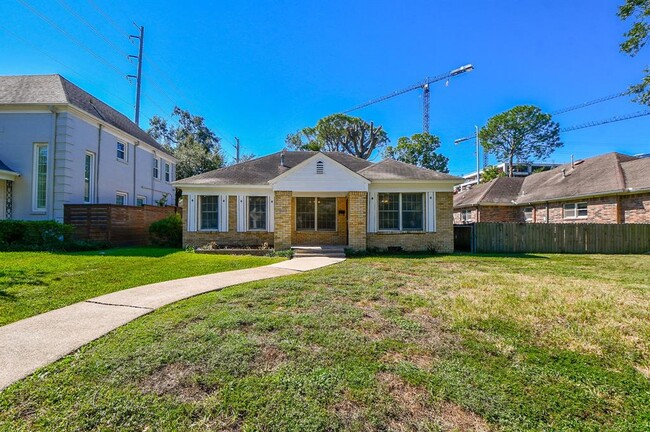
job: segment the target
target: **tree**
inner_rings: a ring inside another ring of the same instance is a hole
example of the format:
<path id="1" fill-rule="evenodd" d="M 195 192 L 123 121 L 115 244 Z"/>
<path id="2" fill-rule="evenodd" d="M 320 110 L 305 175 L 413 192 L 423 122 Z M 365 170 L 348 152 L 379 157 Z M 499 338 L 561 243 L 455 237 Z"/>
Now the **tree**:
<path id="1" fill-rule="evenodd" d="M 544 113 L 537 107 L 529 105 L 521 105 L 496 115 L 489 119 L 486 126 L 479 131 L 479 136 L 482 142 L 483 147 L 486 152 L 495 154 L 498 160 L 508 162 L 508 176 L 513 176 L 513 166 L 515 159 L 519 161 L 527 161 L 533 158 L 540 160 L 547 158 L 554 150 L 564 145 L 560 140 L 560 131 L 559 124 L 553 121 L 551 115 Z"/>
<path id="2" fill-rule="evenodd" d="M 176 177 L 180 179 L 203 173 L 224 166 L 224 157 L 221 149 L 219 137 L 205 125 L 204 117 L 193 115 L 188 111 L 175 107 L 172 113 L 172 117 L 178 120 L 171 125 L 167 120 L 155 115 L 150 121 L 149 135 L 162 144 L 165 149 L 178 159 L 176 167 Z M 177 191 L 176 203 L 180 197 L 180 191 Z"/>
<path id="3" fill-rule="evenodd" d="M 650 0 L 626 0 L 625 4 L 619 7 L 618 15 L 620 19 L 625 21 L 634 16 L 634 20 L 631 27 L 624 35 L 626 38 L 620 45 L 621 51 L 633 57 L 644 47 L 650 37 L 650 4 Z M 630 87 L 630 93 L 636 94 L 635 101 L 646 105 L 650 105 L 650 67 L 644 70 L 645 75 L 640 83 Z"/>
<path id="4" fill-rule="evenodd" d="M 384 153 L 384 158 L 390 158 L 414 165 L 444 173 L 448 173 L 448 158 L 441 154 L 435 152 L 440 146 L 440 141 L 439 137 L 426 133 L 418 133 L 408 137 L 403 137 L 399 138 L 396 146 L 386 146 Z"/>
<path id="5" fill-rule="evenodd" d="M 288 147 L 296 150 L 311 151 L 339 151 L 346 152 L 360 158 L 368 159 L 375 149 L 383 147 L 389 140 L 387 135 L 381 126 L 375 127 L 373 123 L 368 123 L 360 118 L 342 114 L 333 114 L 319 120 L 314 127 L 306 127 L 292 134 L 287 135 L 285 141 Z"/>
<path id="6" fill-rule="evenodd" d="M 503 177 L 506 175 L 504 171 L 496 166 L 492 165 L 485 168 L 484 169 L 480 176 L 480 183 L 486 183 L 491 181 L 497 178 Z"/>

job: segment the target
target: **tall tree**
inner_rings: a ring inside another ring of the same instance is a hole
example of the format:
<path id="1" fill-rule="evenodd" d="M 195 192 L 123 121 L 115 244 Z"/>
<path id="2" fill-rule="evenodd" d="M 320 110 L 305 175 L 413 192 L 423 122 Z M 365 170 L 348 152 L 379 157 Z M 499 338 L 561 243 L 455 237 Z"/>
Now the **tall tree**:
<path id="1" fill-rule="evenodd" d="M 408 137 L 403 137 L 399 138 L 396 146 L 387 146 L 384 151 L 384 157 L 393 159 L 440 172 L 447 173 L 449 159 L 443 155 L 435 152 L 440 146 L 440 141 L 439 137 L 426 133 L 419 133 Z"/>
<path id="2" fill-rule="evenodd" d="M 295 133 L 287 135 L 285 141 L 288 147 L 297 150 L 326 151 L 342 151 L 367 160 L 375 150 L 383 147 L 389 140 L 387 135 L 381 126 L 375 127 L 373 123 L 368 123 L 360 118 L 342 114 L 333 114 L 319 120 L 315 126 L 303 128 Z"/>
<path id="3" fill-rule="evenodd" d="M 485 167 L 481 174 L 480 179 L 480 183 L 486 183 L 491 181 L 497 178 L 504 177 L 505 175 L 504 171 L 498 167 L 493 165 Z"/>
<path id="4" fill-rule="evenodd" d="M 630 29 L 623 35 L 627 38 L 620 44 L 621 51 L 633 57 L 644 47 L 650 37 L 650 0 L 627 0 L 620 8 L 619 6 L 618 15 L 624 22 L 633 16 L 633 21 Z M 650 106 L 650 67 L 644 70 L 645 75 L 640 83 L 630 87 L 630 93 L 637 95 L 635 101 Z"/>
<path id="5" fill-rule="evenodd" d="M 176 166 L 176 178 L 181 179 L 219 168 L 224 166 L 224 158 L 220 144 L 220 138 L 210 129 L 206 125 L 203 117 L 192 114 L 188 111 L 175 106 L 171 118 L 175 120 L 172 124 L 159 116 L 154 116 L 150 121 L 149 135 L 158 141 L 173 155 L 179 160 Z M 181 191 L 177 191 L 177 202 Z"/>
<path id="6" fill-rule="evenodd" d="M 558 123 L 553 121 L 551 115 L 542 112 L 540 108 L 529 105 L 521 105 L 496 115 L 489 119 L 486 126 L 479 131 L 479 136 L 485 151 L 493 154 L 500 160 L 508 163 L 508 175 L 513 177 L 513 167 L 514 161 L 528 161 L 532 158 L 540 160 L 548 157 L 554 150 L 564 145 L 560 140 L 560 128 Z"/>

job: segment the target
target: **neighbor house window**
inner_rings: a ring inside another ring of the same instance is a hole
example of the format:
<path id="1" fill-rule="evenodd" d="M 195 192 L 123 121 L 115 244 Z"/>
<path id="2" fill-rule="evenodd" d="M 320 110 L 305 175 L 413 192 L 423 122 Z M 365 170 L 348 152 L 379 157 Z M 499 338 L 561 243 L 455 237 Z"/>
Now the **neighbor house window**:
<path id="1" fill-rule="evenodd" d="M 119 160 L 126 161 L 127 155 L 127 148 L 125 143 L 117 142 L 116 153 L 117 159 Z"/>
<path id="2" fill-rule="evenodd" d="M 145 205 L 147 201 L 145 196 L 138 195 L 136 198 L 136 204 L 137 206 L 141 206 Z"/>
<path id="3" fill-rule="evenodd" d="M 85 156 L 84 171 L 84 203 L 91 203 L 93 199 L 95 187 L 95 155 L 90 152 L 86 152 Z"/>
<path id="4" fill-rule="evenodd" d="M 581 218 L 586 218 L 588 215 L 588 210 L 586 201 L 579 203 L 572 203 L 564 204 L 563 211 L 564 209 L 564 219 Z"/>
<path id="5" fill-rule="evenodd" d="M 218 218 L 219 196 L 200 196 L 200 228 L 204 230 L 218 230 Z"/>
<path id="6" fill-rule="evenodd" d="M 248 199 L 248 230 L 266 230 L 267 210 L 267 198 L 264 196 L 250 196 Z"/>
<path id="7" fill-rule="evenodd" d="M 33 206 L 35 210 L 46 210 L 47 194 L 47 181 L 48 159 L 48 144 L 36 144 L 34 154 L 34 199 Z"/>
<path id="8" fill-rule="evenodd" d="M 165 182 L 169 183 L 171 179 L 171 168 L 170 164 L 165 162 L 164 165 L 164 174 Z"/>
<path id="9" fill-rule="evenodd" d="M 159 179 L 159 160 L 155 158 L 153 160 L 153 178 L 155 179 Z"/>
<path id="10" fill-rule="evenodd" d="M 468 223 L 471 219 L 471 210 L 467 209 L 463 209 L 460 213 L 461 217 L 461 223 Z"/>
<path id="11" fill-rule="evenodd" d="M 379 230 L 384 231 L 423 231 L 424 227 L 424 193 L 378 193 L 378 212 Z"/>
<path id="12" fill-rule="evenodd" d="M 336 198 L 296 197 L 296 230 L 332 231 L 336 231 Z"/>
<path id="13" fill-rule="evenodd" d="M 533 222 L 533 207 L 525 207 L 524 210 L 524 218 L 526 222 Z"/>
<path id="14" fill-rule="evenodd" d="M 128 194 L 123 192 L 116 192 L 116 199 L 115 201 L 117 205 L 126 205 L 128 200 Z"/>

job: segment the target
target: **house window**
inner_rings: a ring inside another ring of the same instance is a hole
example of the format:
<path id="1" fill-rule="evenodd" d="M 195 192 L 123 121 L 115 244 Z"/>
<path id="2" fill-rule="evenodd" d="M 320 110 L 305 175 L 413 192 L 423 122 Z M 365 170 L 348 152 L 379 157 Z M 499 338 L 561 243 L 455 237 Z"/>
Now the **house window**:
<path id="1" fill-rule="evenodd" d="M 45 210 L 47 201 L 47 181 L 48 159 L 48 144 L 36 144 L 34 154 L 34 199 L 33 206 L 35 210 Z"/>
<path id="2" fill-rule="evenodd" d="M 586 202 L 582 202 L 578 203 L 572 203 L 564 204 L 563 211 L 564 209 L 564 219 L 586 218 L 588 215 L 588 208 Z"/>
<path id="3" fill-rule="evenodd" d="M 200 228 L 203 230 L 218 230 L 218 216 L 219 196 L 200 196 Z"/>
<path id="4" fill-rule="evenodd" d="M 378 209 L 379 231 L 423 231 L 424 227 L 424 193 L 378 193 Z"/>
<path id="5" fill-rule="evenodd" d="M 318 161 L 316 164 L 316 174 L 324 174 L 324 164 L 322 161 Z"/>
<path id="6" fill-rule="evenodd" d="M 461 223 L 468 223 L 471 219 L 471 210 L 467 209 L 463 209 L 460 213 L 461 219 Z"/>
<path id="7" fill-rule="evenodd" d="M 526 222 L 532 222 L 534 221 L 533 216 L 533 207 L 525 207 L 524 210 L 524 218 Z"/>
<path id="8" fill-rule="evenodd" d="M 145 196 L 138 195 L 136 198 L 136 205 L 138 206 L 142 206 L 146 204 L 147 200 Z"/>
<path id="9" fill-rule="evenodd" d="M 170 164 L 165 162 L 164 165 L 164 174 L 165 182 L 169 183 L 171 179 L 171 169 Z"/>
<path id="10" fill-rule="evenodd" d="M 267 208 L 267 198 L 264 196 L 248 196 L 248 230 L 266 230 Z"/>
<path id="11" fill-rule="evenodd" d="M 85 156 L 84 175 L 84 203 L 91 203 L 93 199 L 95 187 L 95 155 L 90 152 L 86 152 Z"/>
<path id="12" fill-rule="evenodd" d="M 155 179 L 159 179 L 159 161 L 158 159 L 154 157 L 153 162 L 153 178 Z"/>
<path id="13" fill-rule="evenodd" d="M 336 198 L 300 197 L 296 199 L 296 229 L 304 231 L 310 230 L 319 231 L 336 231 Z"/>
<path id="14" fill-rule="evenodd" d="M 116 201 L 115 201 L 117 205 L 127 205 L 128 198 L 128 194 L 124 192 L 116 192 Z"/>
<path id="15" fill-rule="evenodd" d="M 127 148 L 125 143 L 117 142 L 116 153 L 117 159 L 122 161 L 126 161 L 127 159 Z"/>

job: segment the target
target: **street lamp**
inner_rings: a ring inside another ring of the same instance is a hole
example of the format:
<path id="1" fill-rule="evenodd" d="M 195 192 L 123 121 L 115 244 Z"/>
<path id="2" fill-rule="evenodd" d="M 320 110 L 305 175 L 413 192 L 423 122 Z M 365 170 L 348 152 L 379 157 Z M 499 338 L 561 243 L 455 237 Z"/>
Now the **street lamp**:
<path id="1" fill-rule="evenodd" d="M 469 140 L 475 138 L 476 148 L 476 182 L 477 186 L 480 182 L 479 161 L 479 148 L 480 144 L 479 131 L 479 127 L 475 125 L 475 133 L 474 137 L 470 136 L 468 137 L 461 138 L 454 140 L 454 144 L 458 145 L 458 144 Z"/>

